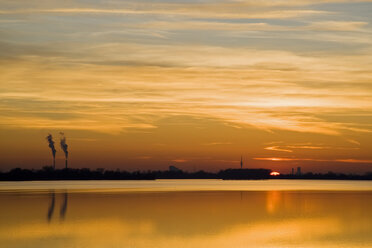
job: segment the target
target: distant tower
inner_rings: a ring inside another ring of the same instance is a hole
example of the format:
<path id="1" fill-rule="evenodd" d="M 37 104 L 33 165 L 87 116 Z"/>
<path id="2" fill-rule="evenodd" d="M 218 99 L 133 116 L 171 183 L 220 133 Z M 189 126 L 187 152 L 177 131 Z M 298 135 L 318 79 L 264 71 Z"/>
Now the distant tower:
<path id="1" fill-rule="evenodd" d="M 242 170 L 243 167 L 243 162 L 242 157 L 241 155 L 241 159 L 240 164 Z"/>
<path id="2" fill-rule="evenodd" d="M 297 173 L 295 173 L 299 176 L 301 176 L 301 167 L 297 167 Z"/>
<path id="3" fill-rule="evenodd" d="M 294 175 L 294 168 L 292 168 L 292 175 Z"/>

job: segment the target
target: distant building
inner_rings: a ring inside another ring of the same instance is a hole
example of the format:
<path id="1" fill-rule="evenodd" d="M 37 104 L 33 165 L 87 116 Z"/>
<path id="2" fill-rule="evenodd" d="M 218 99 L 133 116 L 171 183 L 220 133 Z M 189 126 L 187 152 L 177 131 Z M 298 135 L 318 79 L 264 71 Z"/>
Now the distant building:
<path id="1" fill-rule="evenodd" d="M 301 171 L 301 167 L 297 167 L 297 171 L 296 175 L 299 176 L 301 176 L 302 172 Z"/>
<path id="2" fill-rule="evenodd" d="M 242 155 L 241 158 L 240 164 L 241 170 L 243 168 L 243 164 Z"/>
<path id="3" fill-rule="evenodd" d="M 295 173 L 294 172 L 294 168 L 292 168 L 292 170 L 291 174 L 294 175 Z"/>
<path id="4" fill-rule="evenodd" d="M 169 167 L 169 171 L 172 172 L 181 172 L 182 170 L 172 165 L 170 166 Z"/>

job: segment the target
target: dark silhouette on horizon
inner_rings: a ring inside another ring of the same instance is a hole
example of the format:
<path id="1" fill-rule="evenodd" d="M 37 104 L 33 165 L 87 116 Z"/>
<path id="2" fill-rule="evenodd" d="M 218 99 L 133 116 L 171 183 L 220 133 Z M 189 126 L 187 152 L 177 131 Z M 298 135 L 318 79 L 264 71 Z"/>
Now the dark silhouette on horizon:
<path id="1" fill-rule="evenodd" d="M 271 170 L 267 169 L 228 169 L 217 172 L 209 172 L 203 171 L 189 172 L 180 170 L 172 171 L 168 170 L 160 171 L 137 171 L 131 172 L 119 170 L 111 170 L 99 169 L 91 170 L 87 168 L 77 169 L 70 168 L 66 169 L 56 170 L 49 166 L 47 166 L 40 170 L 15 168 L 7 172 L 0 172 L 0 181 L 20 181 L 43 180 L 145 180 L 168 179 L 214 179 L 233 180 L 266 179 L 308 179 L 363 180 L 372 180 L 372 172 L 369 172 L 363 175 L 347 174 L 329 172 L 324 174 L 320 173 L 315 173 L 309 172 L 301 175 L 293 174 L 283 174 L 276 176 L 270 175 Z"/>

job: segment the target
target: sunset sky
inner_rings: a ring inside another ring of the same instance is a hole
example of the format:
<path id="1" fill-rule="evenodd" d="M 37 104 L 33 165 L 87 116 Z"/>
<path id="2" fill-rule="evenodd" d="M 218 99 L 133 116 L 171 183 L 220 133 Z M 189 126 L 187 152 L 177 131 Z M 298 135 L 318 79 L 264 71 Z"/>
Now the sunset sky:
<path id="1" fill-rule="evenodd" d="M 364 173 L 372 170 L 372 1 L 312 0 L 136 0 L 129 1 L 61 0 L 0 0 L 0 170 L 7 170 L 15 167 L 38 168 L 52 163 L 52 156 L 45 137 L 51 132 L 57 145 L 57 168 L 64 168 L 64 155 L 59 146 L 59 132 L 64 132 L 69 150 L 70 167 L 104 168 L 132 170 L 167 169 L 170 164 L 189 171 L 202 170 L 214 171 L 232 167 L 238 168 L 241 154 L 246 168 L 269 168 L 286 174 L 293 167 L 301 166 L 304 172 L 343 172 Z"/>

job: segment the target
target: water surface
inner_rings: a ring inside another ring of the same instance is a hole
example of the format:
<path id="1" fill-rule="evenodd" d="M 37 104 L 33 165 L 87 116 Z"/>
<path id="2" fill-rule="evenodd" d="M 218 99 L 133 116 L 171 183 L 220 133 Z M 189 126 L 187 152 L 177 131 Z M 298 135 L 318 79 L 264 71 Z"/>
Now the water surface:
<path id="1" fill-rule="evenodd" d="M 271 247 L 372 247 L 372 188 L 370 182 L 350 181 L 314 181 L 276 180 L 252 181 L 189 180 L 162 180 L 158 181 L 99 181 L 39 182 L 0 182 L 0 247 L 117 247 Z"/>

